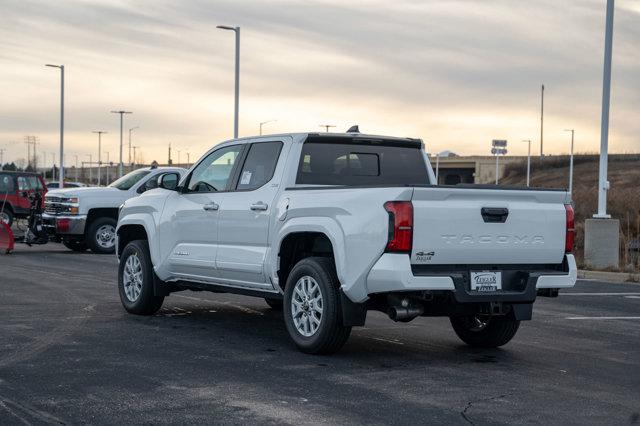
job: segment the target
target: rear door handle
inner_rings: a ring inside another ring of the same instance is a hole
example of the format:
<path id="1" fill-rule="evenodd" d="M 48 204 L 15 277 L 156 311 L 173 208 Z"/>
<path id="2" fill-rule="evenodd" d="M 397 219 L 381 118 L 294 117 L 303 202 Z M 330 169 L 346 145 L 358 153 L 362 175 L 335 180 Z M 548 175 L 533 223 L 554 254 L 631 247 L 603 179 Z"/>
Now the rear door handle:
<path id="1" fill-rule="evenodd" d="M 215 203 L 209 203 L 203 205 L 203 209 L 207 211 L 214 211 L 219 209 L 219 205 Z"/>
<path id="2" fill-rule="evenodd" d="M 268 209 L 268 204 L 264 203 L 261 200 L 260 202 L 253 204 L 250 207 L 251 210 L 258 211 L 263 211 Z"/>

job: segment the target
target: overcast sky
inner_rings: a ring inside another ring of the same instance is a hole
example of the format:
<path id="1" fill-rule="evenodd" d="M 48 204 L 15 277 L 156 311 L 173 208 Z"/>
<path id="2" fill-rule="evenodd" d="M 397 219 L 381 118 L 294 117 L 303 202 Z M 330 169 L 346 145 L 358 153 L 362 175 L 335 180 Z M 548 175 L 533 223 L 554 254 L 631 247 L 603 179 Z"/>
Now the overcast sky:
<path id="1" fill-rule="evenodd" d="M 577 151 L 598 151 L 599 139 L 605 11 L 605 0 L 349 1 L 219 1 L 215 0 L 133 1 L 60 1 L 0 0 L 0 148 L 6 148 L 5 160 L 27 157 L 23 135 L 39 136 L 39 152 L 58 151 L 59 72 L 44 63 L 66 64 L 66 130 L 67 162 L 97 157 L 97 138 L 91 130 L 106 130 L 102 150 L 116 160 L 119 137 L 118 117 L 108 111 L 123 108 L 135 112 L 125 119 L 125 130 L 136 125 L 133 144 L 140 147 L 144 160 L 166 162 L 169 142 L 184 162 L 189 151 L 192 162 L 208 148 L 233 135 L 233 33 L 215 29 L 218 24 L 241 26 L 241 75 L 240 136 L 257 135 L 260 121 L 277 120 L 264 126 L 267 132 L 321 131 L 319 124 L 334 124 L 339 132 L 357 123 L 363 132 L 423 138 L 430 153 L 447 149 L 462 154 L 488 154 L 491 138 L 509 139 L 510 153 L 527 154 L 524 139 L 532 139 L 537 153 L 540 136 L 540 84 L 545 83 L 545 152 L 568 153 L 569 137 L 562 129 L 575 127 Z M 640 0 L 617 0 L 615 22 L 610 147 L 613 152 L 640 152 Z"/>

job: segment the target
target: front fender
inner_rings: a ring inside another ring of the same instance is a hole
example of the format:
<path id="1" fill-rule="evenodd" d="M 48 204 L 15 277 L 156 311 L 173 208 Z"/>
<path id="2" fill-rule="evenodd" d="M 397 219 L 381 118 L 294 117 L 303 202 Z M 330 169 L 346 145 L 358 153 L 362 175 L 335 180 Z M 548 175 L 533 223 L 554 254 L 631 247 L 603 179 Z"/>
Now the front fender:
<path id="1" fill-rule="evenodd" d="M 150 206 L 138 206 L 122 210 L 117 226 L 116 233 L 118 240 L 120 237 L 120 231 L 122 227 L 129 225 L 138 225 L 143 227 L 147 235 L 150 254 L 152 262 L 154 266 L 159 264 L 160 257 L 159 248 L 159 242 L 155 231 L 156 227 L 156 216 L 160 215 L 157 210 Z M 118 248 L 119 244 L 117 239 L 116 245 Z"/>

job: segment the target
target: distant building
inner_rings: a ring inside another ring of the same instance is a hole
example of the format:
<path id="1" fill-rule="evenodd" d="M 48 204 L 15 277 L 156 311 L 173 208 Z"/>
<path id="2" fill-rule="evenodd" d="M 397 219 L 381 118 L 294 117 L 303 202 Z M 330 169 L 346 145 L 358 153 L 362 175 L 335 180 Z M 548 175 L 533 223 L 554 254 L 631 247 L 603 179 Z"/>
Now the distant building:
<path id="1" fill-rule="evenodd" d="M 443 185 L 472 184 L 480 184 L 495 183 L 495 175 L 496 169 L 494 156 L 461 156 L 449 151 L 444 151 L 439 154 L 438 165 L 438 184 Z M 501 156 L 499 160 L 499 171 L 500 179 L 504 176 L 505 165 L 510 163 L 526 161 L 526 157 L 512 156 Z M 435 155 L 431 154 L 430 159 L 434 172 L 436 167 L 436 160 Z"/>

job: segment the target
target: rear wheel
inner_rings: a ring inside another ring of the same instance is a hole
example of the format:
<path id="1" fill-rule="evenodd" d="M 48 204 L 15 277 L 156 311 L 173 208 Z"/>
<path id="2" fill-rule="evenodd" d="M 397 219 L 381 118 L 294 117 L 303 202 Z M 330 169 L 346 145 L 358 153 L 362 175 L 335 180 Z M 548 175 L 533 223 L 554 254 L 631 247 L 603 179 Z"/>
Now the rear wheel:
<path id="1" fill-rule="evenodd" d="M 476 316 L 451 317 L 450 320 L 454 330 L 460 339 L 470 346 L 485 348 L 494 348 L 507 344 L 515 335 L 519 327 L 520 321 L 504 316 L 496 316 L 492 317 L 475 315 Z"/>
<path id="2" fill-rule="evenodd" d="M 14 219 L 14 216 L 12 211 L 5 208 L 0 213 L 0 221 L 4 222 L 5 223 L 10 227 L 11 227 Z"/>
<path id="3" fill-rule="evenodd" d="M 86 237 L 87 243 L 92 252 L 100 254 L 113 254 L 115 251 L 116 227 L 117 223 L 115 219 L 108 217 L 101 217 L 94 220 L 89 227 Z"/>
<path id="4" fill-rule="evenodd" d="M 160 309 L 164 300 L 164 296 L 154 296 L 154 274 L 149 252 L 147 240 L 134 240 L 127 245 L 121 254 L 118 271 L 118 287 L 121 302 L 123 306 L 129 313 L 141 315 L 152 315 Z"/>
<path id="5" fill-rule="evenodd" d="M 342 326 L 342 316 L 340 305 L 339 285 L 332 259 L 317 257 L 310 257 L 302 260 L 295 265 L 288 277 L 285 290 L 284 305 L 284 318 L 287 331 L 299 350 L 306 353 L 317 354 L 330 354 L 338 351 L 346 342 L 351 332 L 351 327 Z"/>
<path id="6" fill-rule="evenodd" d="M 87 246 L 86 242 L 83 240 L 63 240 L 63 245 L 69 249 L 76 252 L 82 252 L 86 251 L 88 247 Z"/>

